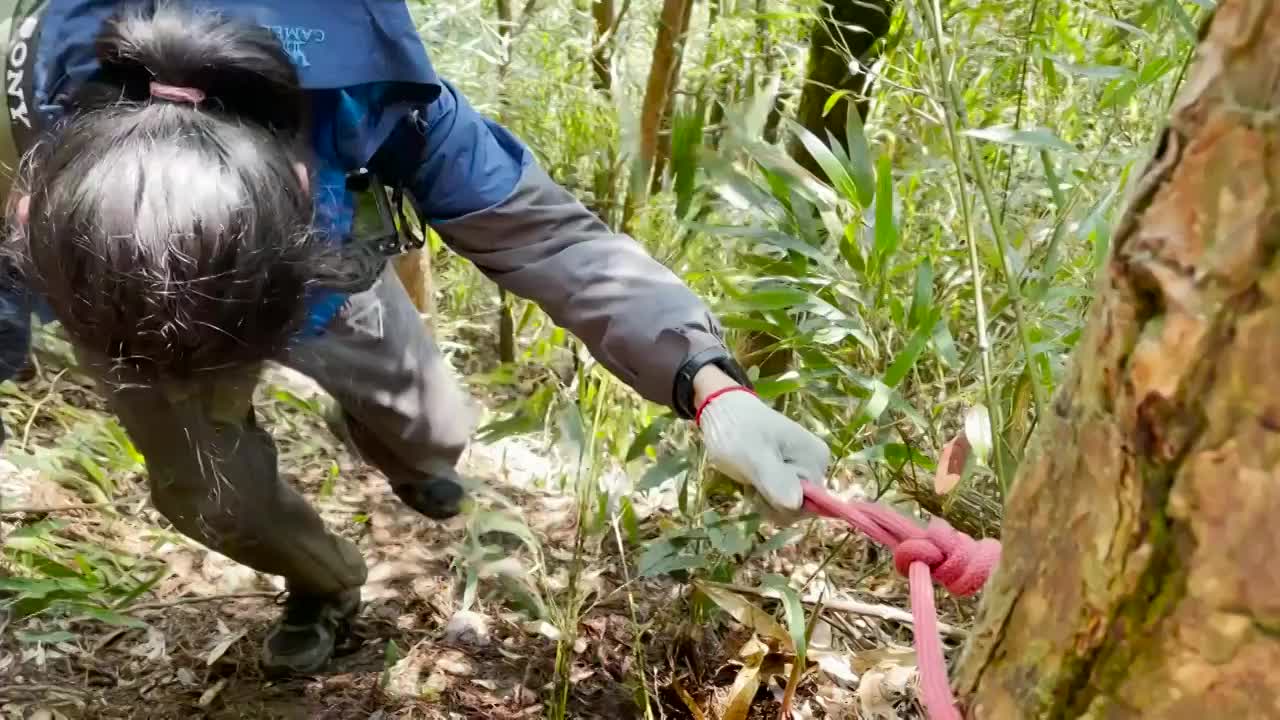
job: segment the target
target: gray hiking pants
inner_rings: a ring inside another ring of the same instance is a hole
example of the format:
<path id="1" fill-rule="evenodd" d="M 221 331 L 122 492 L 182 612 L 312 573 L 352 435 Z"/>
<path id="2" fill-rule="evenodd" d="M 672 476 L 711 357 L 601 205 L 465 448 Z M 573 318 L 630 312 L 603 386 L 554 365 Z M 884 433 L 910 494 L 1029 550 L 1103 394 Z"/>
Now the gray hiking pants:
<path id="1" fill-rule="evenodd" d="M 251 399 L 262 368 L 239 369 L 195 382 L 160 386 L 133 384 L 91 358 L 81 358 L 100 383 L 111 407 L 146 460 L 153 505 L 182 533 L 258 571 L 284 577 L 291 591 L 325 594 L 363 585 L 367 568 L 354 544 L 328 531 L 316 511 L 278 476 L 276 450 L 270 435 L 256 424 Z M 323 337 L 302 339 L 280 362 L 314 378 L 341 406 L 356 451 L 385 473 L 392 484 L 411 484 L 457 462 L 474 427 L 477 411 L 452 373 L 390 265 L 371 289 L 354 296 Z"/>

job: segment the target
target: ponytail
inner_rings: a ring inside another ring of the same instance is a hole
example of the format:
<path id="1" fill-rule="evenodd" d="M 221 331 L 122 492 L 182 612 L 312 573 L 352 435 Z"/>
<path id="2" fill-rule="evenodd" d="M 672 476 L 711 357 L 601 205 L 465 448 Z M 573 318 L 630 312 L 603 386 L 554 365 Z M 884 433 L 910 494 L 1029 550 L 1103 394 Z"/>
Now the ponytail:
<path id="1" fill-rule="evenodd" d="M 199 373 L 259 362 L 279 352 L 304 318 L 304 299 L 320 244 L 310 231 L 312 208 L 305 180 L 298 175 L 305 130 L 305 98 L 292 63 L 269 30 L 161 2 L 126 10 L 108 22 L 95 43 L 101 70 L 76 95 L 75 112 L 25 158 L 20 178 L 30 192 L 29 219 L 14 242 L 28 282 L 43 295 L 75 344 L 95 356 L 155 378 L 189 378 Z"/>

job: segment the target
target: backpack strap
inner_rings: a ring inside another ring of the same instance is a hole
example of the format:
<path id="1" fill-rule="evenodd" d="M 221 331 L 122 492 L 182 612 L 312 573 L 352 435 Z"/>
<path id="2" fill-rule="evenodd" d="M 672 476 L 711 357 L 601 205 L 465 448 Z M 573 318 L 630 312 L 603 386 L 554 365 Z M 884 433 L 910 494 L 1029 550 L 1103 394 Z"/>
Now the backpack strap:
<path id="1" fill-rule="evenodd" d="M 0 200 L 7 197 L 23 154 L 33 146 L 41 131 L 39 114 L 35 93 L 35 67 L 41 15 L 47 4 L 47 0 L 0 0 L 0 57 L 3 63 L 5 102 L 0 105 Z"/>

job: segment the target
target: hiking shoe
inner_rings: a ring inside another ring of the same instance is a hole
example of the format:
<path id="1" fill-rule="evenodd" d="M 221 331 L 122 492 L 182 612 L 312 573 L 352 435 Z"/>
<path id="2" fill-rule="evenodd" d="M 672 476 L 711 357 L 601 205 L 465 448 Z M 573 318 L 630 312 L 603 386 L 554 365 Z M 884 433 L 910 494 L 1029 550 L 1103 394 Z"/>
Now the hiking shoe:
<path id="1" fill-rule="evenodd" d="M 304 674 L 316 672 L 329 662 L 340 639 L 348 630 L 350 622 L 356 615 L 360 604 L 360 589 L 355 587 L 337 594 L 323 595 L 312 595 L 290 592 L 285 600 L 282 617 L 268 633 L 264 641 L 262 668 L 270 673 L 289 673 Z"/>
<path id="2" fill-rule="evenodd" d="M 446 520 L 460 514 L 466 493 L 455 471 L 451 468 L 428 475 L 423 475 L 408 483 L 396 483 L 392 485 L 393 492 L 407 505 L 427 517 L 438 520 Z"/>

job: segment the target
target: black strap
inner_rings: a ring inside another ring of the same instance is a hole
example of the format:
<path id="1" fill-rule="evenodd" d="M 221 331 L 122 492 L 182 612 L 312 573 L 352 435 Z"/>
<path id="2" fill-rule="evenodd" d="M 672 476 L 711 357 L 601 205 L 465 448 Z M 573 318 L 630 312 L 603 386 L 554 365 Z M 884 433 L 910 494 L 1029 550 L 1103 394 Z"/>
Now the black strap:
<path id="1" fill-rule="evenodd" d="M 754 387 L 745 371 L 723 347 L 712 347 L 690 356 L 678 370 L 673 386 L 673 407 L 679 417 L 689 420 L 694 419 L 696 411 L 694 404 L 693 379 L 701 369 L 709 365 L 717 366 L 736 382 L 748 388 Z"/>
<path id="2" fill-rule="evenodd" d="M 32 0 L 28 2 L 19 2 L 15 8 L 7 52 L 4 59 L 6 96 L 10 121 L 10 127 L 19 156 L 23 155 L 34 146 L 43 129 L 40 109 L 37 102 L 34 70 L 42 26 L 41 20 L 48 0 Z"/>

